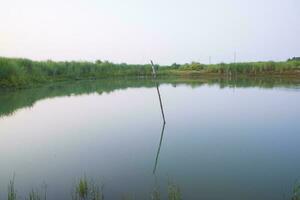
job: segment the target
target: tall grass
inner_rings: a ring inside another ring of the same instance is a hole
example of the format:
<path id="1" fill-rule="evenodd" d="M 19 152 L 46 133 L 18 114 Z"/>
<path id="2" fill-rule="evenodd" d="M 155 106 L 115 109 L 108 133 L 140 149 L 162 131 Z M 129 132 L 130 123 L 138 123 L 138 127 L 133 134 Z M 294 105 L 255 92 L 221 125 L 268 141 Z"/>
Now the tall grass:
<path id="1" fill-rule="evenodd" d="M 34 61 L 27 59 L 0 57 L 0 87 L 24 87 L 29 85 L 38 84 L 51 81 L 87 79 L 94 78 L 92 79 L 109 77 L 132 76 L 151 76 L 152 70 L 150 64 L 146 64 L 142 65 L 121 63 L 117 64 L 107 61 L 103 62 L 99 60 L 95 62 L 79 61 L 65 61 L 55 62 L 50 60 L 46 61 Z M 169 75 L 180 74 L 184 72 L 196 72 L 220 74 L 225 74 L 231 76 L 242 74 L 251 75 L 280 73 L 279 74 L 289 72 L 293 73 L 300 70 L 300 60 L 292 60 L 284 62 L 263 62 L 241 63 L 234 63 L 226 64 L 224 63 L 209 65 L 193 62 L 189 64 L 182 64 L 184 65 L 175 64 L 168 66 L 159 67 L 158 75 Z"/>
<path id="2" fill-rule="evenodd" d="M 46 193 L 43 194 L 41 193 L 37 190 L 32 189 L 28 196 L 28 197 L 25 198 L 25 200 L 46 200 Z"/>
<path id="3" fill-rule="evenodd" d="M 154 188 L 151 194 L 151 200 L 161 200 L 161 195 L 160 190 L 158 186 L 154 187 Z"/>
<path id="4" fill-rule="evenodd" d="M 103 187 L 103 185 L 101 186 L 93 181 L 94 180 L 89 180 L 85 177 L 81 178 L 78 181 L 75 186 L 75 190 L 72 193 L 72 200 L 104 200 Z"/>
<path id="5" fill-rule="evenodd" d="M 40 191 L 36 189 L 32 189 L 29 193 L 27 197 L 25 197 L 25 200 L 46 200 L 47 198 L 46 199 L 47 193 L 47 189 L 45 184 L 43 188 L 44 190 L 45 191 Z M 12 180 L 11 179 L 8 185 L 7 200 L 16 200 L 20 198 L 17 198 L 17 192 L 15 188 L 15 175 Z"/>
<path id="6" fill-rule="evenodd" d="M 292 200 L 300 200 L 300 182 L 296 183 L 293 189 Z"/>
<path id="7" fill-rule="evenodd" d="M 280 62 L 260 62 L 238 63 L 231 63 L 227 64 L 223 63 L 210 65 L 205 65 L 200 63 L 194 62 L 190 64 L 186 64 L 182 65 L 178 68 L 179 70 L 188 71 L 200 71 L 210 73 L 227 74 L 231 75 L 242 74 L 255 75 L 259 74 L 282 73 L 290 71 L 299 70 L 300 70 L 300 61 L 296 60 L 292 60 L 294 61 Z"/>
<path id="8" fill-rule="evenodd" d="M 96 182 L 91 179 L 88 179 L 84 176 L 78 180 L 72 188 L 71 197 L 69 197 L 73 200 L 104 200 L 104 188 L 102 183 L 102 185 Z M 29 193 L 23 200 L 47 200 L 47 188 L 45 184 L 42 190 L 32 189 Z M 170 182 L 167 188 L 167 192 L 168 200 L 181 200 L 181 193 L 179 188 L 180 187 Z M 8 193 L 7 200 L 20 200 L 24 198 L 20 198 L 22 197 L 17 198 L 17 193 L 15 187 L 15 179 L 13 178 L 10 182 L 8 186 Z M 148 199 L 155 200 L 161 200 L 161 192 L 158 187 L 155 187 Z M 134 195 L 128 193 L 121 196 L 120 197 L 121 200 L 134 200 L 136 199 Z"/>
<path id="9" fill-rule="evenodd" d="M 168 200 L 182 200 L 181 192 L 179 186 L 171 182 L 168 185 Z"/>
<path id="10" fill-rule="evenodd" d="M 8 188 L 8 192 L 7 199 L 10 200 L 16 200 L 17 198 L 17 193 L 15 187 L 15 179 L 13 176 L 13 178 L 9 183 Z"/>
<path id="11" fill-rule="evenodd" d="M 103 186 L 96 182 L 90 179 L 88 179 L 84 176 L 85 177 L 79 179 L 76 183 L 72 189 L 71 198 L 73 200 L 104 200 L 104 193 Z M 181 200 L 183 199 L 181 191 L 179 186 L 173 182 L 168 181 L 167 190 L 167 200 Z M 47 189 L 45 184 L 44 191 L 40 190 L 31 190 L 27 197 L 25 197 L 25 200 L 47 200 Z M 15 188 L 15 180 L 14 178 L 9 182 L 8 189 L 8 193 L 7 200 L 20 200 L 23 198 L 17 198 L 17 192 Z M 155 200 L 159 200 L 163 199 L 161 192 L 159 187 L 155 186 L 150 196 L 145 199 Z M 293 200 L 300 200 L 300 181 L 294 185 L 290 199 Z M 119 197 L 122 200 L 136 200 L 135 196 L 128 193 Z"/>
<path id="12" fill-rule="evenodd" d="M 8 58 L 0 57 L 0 86 L 4 87 L 7 86 L 15 86 L 16 87 L 36 83 L 42 83 L 51 80 L 81 79 L 92 78 L 99 78 L 117 76 L 132 76 L 151 75 L 151 65 L 130 65 L 123 63 L 119 64 L 115 64 L 107 61 L 103 62 L 102 61 L 90 62 L 83 61 L 77 62 L 72 61 L 70 62 L 55 62 L 50 60 L 46 61 L 33 61 L 28 59 Z"/>

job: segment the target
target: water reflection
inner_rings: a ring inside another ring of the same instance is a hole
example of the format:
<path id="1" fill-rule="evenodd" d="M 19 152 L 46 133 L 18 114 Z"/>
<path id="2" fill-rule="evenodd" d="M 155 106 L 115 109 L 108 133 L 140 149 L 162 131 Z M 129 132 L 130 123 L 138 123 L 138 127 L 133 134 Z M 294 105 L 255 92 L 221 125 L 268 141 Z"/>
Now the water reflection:
<path id="1" fill-rule="evenodd" d="M 154 167 L 153 169 L 153 173 L 154 175 L 156 171 L 159 158 L 160 151 L 163 139 L 165 127 L 165 121 L 162 126 L 161 135 L 160 134 L 160 139 L 158 147 L 156 156 L 155 161 Z"/>
<path id="2" fill-rule="evenodd" d="M 148 88 L 155 87 L 159 84 L 170 84 L 175 87 L 181 84 L 189 85 L 190 87 L 195 88 L 205 85 L 217 85 L 221 88 L 231 87 L 236 88 L 252 87 L 267 88 L 281 87 L 286 88 L 297 88 L 300 84 L 300 79 L 267 78 L 242 78 L 233 80 L 217 77 L 219 78 L 169 78 L 161 79 L 156 82 L 150 79 L 145 78 L 139 79 L 114 79 L 90 81 L 82 81 L 58 83 L 37 88 L 33 88 L 20 90 L 0 90 L 0 118 L 2 117 L 11 115 L 19 109 L 32 107 L 37 101 L 48 98 L 88 94 L 95 93 L 99 94 L 112 92 L 119 89 L 134 88 Z"/>

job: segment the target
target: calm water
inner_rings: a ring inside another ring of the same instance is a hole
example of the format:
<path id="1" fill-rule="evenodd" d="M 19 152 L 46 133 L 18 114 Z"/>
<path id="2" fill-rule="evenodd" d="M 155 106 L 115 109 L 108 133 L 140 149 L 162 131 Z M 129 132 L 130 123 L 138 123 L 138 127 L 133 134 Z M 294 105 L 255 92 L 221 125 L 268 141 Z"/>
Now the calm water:
<path id="1" fill-rule="evenodd" d="M 19 91 L 0 91 L 0 199 L 6 199 L 7 186 L 14 173 L 18 196 L 24 196 L 33 188 L 39 188 L 43 183 L 47 184 L 48 199 L 70 199 L 72 186 L 82 176 L 90 177 L 104 184 L 105 199 L 118 199 L 125 194 L 132 194 L 138 199 L 148 199 L 153 188 L 158 185 L 162 191 L 166 190 L 167 183 L 171 181 L 179 185 L 184 199 L 204 199 L 209 200 L 220 199 L 241 200 L 289 199 L 294 183 L 300 176 L 300 87 L 292 83 L 277 81 L 244 80 L 234 81 L 180 80 L 161 81 L 160 88 L 167 122 L 162 136 L 162 119 L 155 84 L 150 80 L 128 80 L 104 81 L 68 83 L 46 87 Z"/>

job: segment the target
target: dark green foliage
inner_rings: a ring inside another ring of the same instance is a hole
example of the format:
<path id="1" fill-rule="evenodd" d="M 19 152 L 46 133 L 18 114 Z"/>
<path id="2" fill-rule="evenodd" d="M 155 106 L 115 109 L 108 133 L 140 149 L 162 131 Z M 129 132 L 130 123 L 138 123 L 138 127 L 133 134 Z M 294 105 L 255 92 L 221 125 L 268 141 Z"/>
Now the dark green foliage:
<path id="1" fill-rule="evenodd" d="M 176 64 L 178 63 L 174 63 L 171 65 L 172 68 L 177 69 L 182 65 Z"/>

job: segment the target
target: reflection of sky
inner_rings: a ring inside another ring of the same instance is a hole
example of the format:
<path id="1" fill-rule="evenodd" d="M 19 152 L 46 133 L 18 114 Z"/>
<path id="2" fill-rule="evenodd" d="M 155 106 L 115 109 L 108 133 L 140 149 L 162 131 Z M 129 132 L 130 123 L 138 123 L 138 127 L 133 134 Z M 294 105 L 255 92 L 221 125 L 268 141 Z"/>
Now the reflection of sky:
<path id="1" fill-rule="evenodd" d="M 156 90 L 148 89 L 128 89 L 101 95 L 98 94 L 49 99 L 38 102 L 30 109 L 25 109 L 18 112 L 13 116 L 0 119 L 1 140 L 0 145 L 1 159 L 6 161 L 1 164 L 0 177 L 5 177 L 0 184 L 1 188 L 5 188 L 8 181 L 9 174 L 16 172 L 18 183 L 26 185 L 38 185 L 44 180 L 50 184 L 59 180 L 62 185 L 69 186 L 75 178 L 84 174 L 101 174 L 101 178 L 105 177 L 108 181 L 118 179 L 122 176 L 122 167 L 133 170 L 142 165 L 135 165 L 138 159 L 147 155 L 148 161 L 141 164 L 153 167 L 154 150 L 161 126 L 159 105 L 157 101 Z M 62 187 L 63 193 L 69 194 L 69 188 Z M 145 139 L 151 141 L 148 145 L 143 143 Z M 33 181 L 33 184 L 25 184 L 28 180 Z M 88 163 L 96 163 L 97 165 L 92 166 Z M 115 173 L 117 171 L 121 174 Z"/>
<path id="2" fill-rule="evenodd" d="M 201 191 L 204 197 L 214 194 L 216 199 L 223 195 L 230 197 L 238 192 L 242 199 L 253 199 L 255 194 L 257 198 L 276 199 L 299 175 L 300 162 L 296 158 L 299 154 L 300 128 L 297 122 L 300 116 L 300 92 L 296 90 L 269 90 L 253 88 L 220 89 L 216 86 L 202 86 L 194 89 L 181 85 L 175 88 L 169 85 L 160 86 L 167 122 L 156 176 L 166 184 L 168 177 L 174 178 L 186 193 L 187 199 L 193 199 L 192 193 Z M 1 159 L 0 176 L 0 195 L 5 194 L 7 184 L 10 176 L 15 172 L 18 192 L 29 191 L 32 185 L 38 185 L 46 181 L 49 188 L 49 195 L 69 195 L 69 189 L 75 178 L 84 174 L 104 180 L 107 186 L 107 192 L 116 193 L 131 191 L 150 192 L 153 185 L 152 172 L 160 136 L 162 121 L 155 87 L 135 89 L 118 90 L 101 96 L 96 94 L 56 98 L 39 101 L 30 109 L 20 110 L 13 115 L 0 119 L 0 155 Z"/>
<path id="3" fill-rule="evenodd" d="M 20 57 L 26 57 L 34 59 L 77 60 L 84 60 L 107 59 L 115 62 L 146 63 L 151 59 L 161 64 L 170 64 L 174 62 L 183 63 L 193 61 L 208 62 L 210 55 L 213 62 L 233 62 L 233 54 L 236 49 L 238 60 L 281 60 L 293 56 L 299 56 L 300 45 L 298 37 L 300 33 L 299 18 L 299 10 L 300 4 L 298 0 L 254 0 L 250 1 L 224 0 L 178 0 L 174 1 L 168 0 L 163 1 L 157 0 L 148 1 L 142 0 L 129 0 L 125 1 L 115 0 L 42 0 L 2 0 L 0 8 L 0 48 L 1 56 Z"/>

